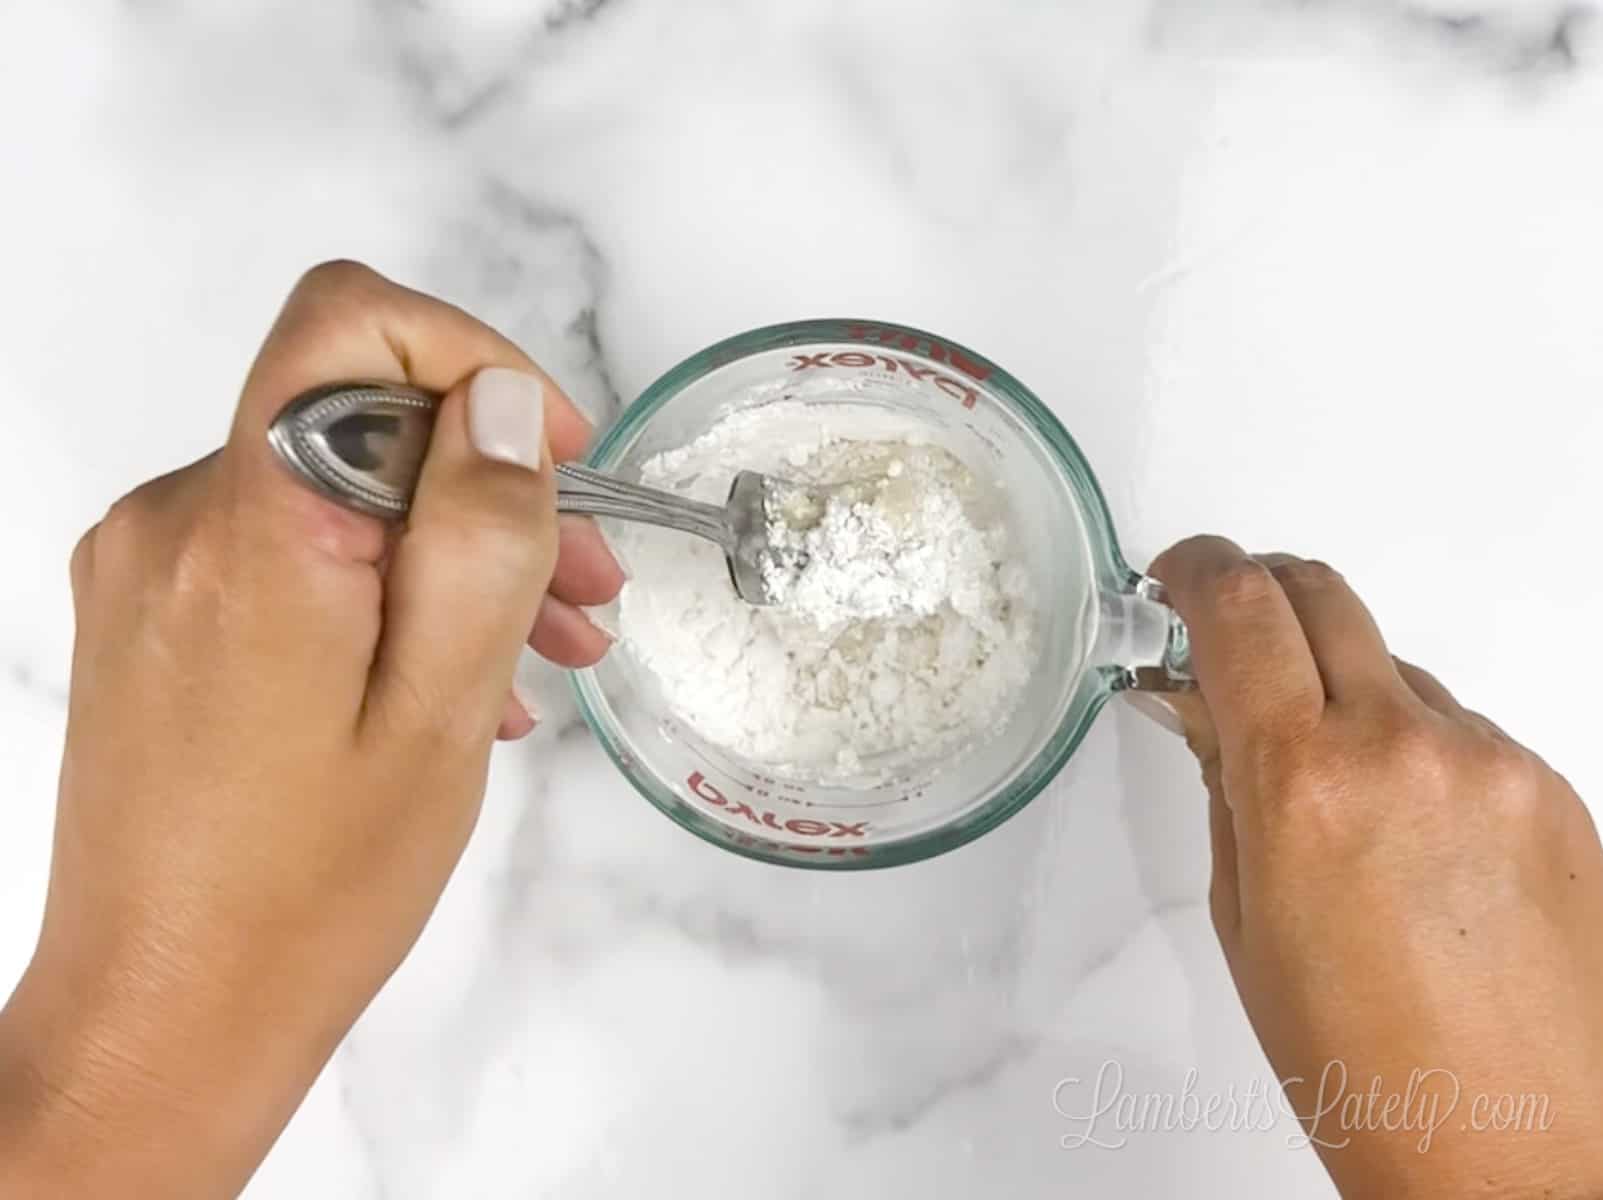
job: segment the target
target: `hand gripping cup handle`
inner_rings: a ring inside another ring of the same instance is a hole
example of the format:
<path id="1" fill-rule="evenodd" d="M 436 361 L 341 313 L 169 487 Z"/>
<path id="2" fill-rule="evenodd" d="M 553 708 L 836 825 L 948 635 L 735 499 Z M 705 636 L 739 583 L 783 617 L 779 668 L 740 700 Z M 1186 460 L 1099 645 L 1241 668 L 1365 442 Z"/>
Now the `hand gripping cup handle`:
<path id="1" fill-rule="evenodd" d="M 1126 587 L 1102 592 L 1100 599 L 1103 632 L 1100 658 L 1111 666 L 1115 691 L 1159 693 L 1193 691 L 1197 687 L 1192 668 L 1188 632 L 1177 612 L 1169 605 L 1166 591 L 1160 580 L 1131 572 Z"/>

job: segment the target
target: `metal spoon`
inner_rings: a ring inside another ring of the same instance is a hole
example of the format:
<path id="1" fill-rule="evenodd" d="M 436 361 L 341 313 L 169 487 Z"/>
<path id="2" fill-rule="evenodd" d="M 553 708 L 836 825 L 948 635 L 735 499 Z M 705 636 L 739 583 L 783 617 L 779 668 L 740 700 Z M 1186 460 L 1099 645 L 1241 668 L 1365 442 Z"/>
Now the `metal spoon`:
<path id="1" fill-rule="evenodd" d="M 440 400 L 437 394 L 390 383 L 347 382 L 315 388 L 292 400 L 272 422 L 267 435 L 274 450 L 303 482 L 345 507 L 389 520 L 405 517 L 420 473 Z M 594 470 L 566 463 L 557 465 L 557 510 L 657 525 L 702 537 L 722 547 L 736 594 L 753 605 L 774 604 L 763 568 L 787 559 L 769 544 L 769 498 L 783 495 L 789 508 L 801 492 L 796 486 L 753 471 L 738 471 L 723 507 L 683 498 L 660 490 L 626 482 Z"/>

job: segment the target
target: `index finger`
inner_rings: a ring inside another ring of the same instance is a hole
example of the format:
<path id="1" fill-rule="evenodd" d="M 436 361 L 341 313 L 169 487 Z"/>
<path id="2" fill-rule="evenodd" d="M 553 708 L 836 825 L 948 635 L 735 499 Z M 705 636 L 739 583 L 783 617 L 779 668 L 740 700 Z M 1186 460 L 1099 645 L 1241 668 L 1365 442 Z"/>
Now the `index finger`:
<path id="1" fill-rule="evenodd" d="M 1251 741 L 1292 739 L 1314 728 L 1324 710 L 1326 697 L 1315 659 L 1293 606 L 1271 571 L 1228 539 L 1201 535 L 1185 540 L 1158 556 L 1149 571 L 1164 583 L 1172 603 L 1187 625 L 1198 686 L 1213 718 L 1222 747 L 1238 747 Z"/>

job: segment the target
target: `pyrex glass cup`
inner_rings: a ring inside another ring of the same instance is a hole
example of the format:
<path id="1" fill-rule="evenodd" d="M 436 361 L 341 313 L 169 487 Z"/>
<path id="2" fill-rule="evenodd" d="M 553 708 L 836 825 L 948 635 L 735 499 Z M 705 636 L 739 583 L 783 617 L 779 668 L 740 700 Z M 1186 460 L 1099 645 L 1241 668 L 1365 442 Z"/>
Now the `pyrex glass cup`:
<path id="1" fill-rule="evenodd" d="M 1038 589 L 1038 661 L 1006 724 L 997 733 L 940 760 L 892 772 L 870 786 L 831 786 L 789 778 L 773 766 L 747 761 L 703 739 L 667 708 L 649 672 L 632 658 L 626 638 L 599 666 L 573 674 L 581 713 L 619 770 L 654 805 L 691 832 L 744 856 L 778 864 L 825 869 L 856 869 L 909 863 L 953 849 L 993 828 L 1038 795 L 1065 763 L 1108 698 L 1123 690 L 1174 691 L 1192 687 L 1186 633 L 1155 580 L 1133 571 L 1121 557 L 1103 495 L 1077 446 L 1045 405 L 1005 371 L 964 347 L 920 331 L 868 320 L 814 320 L 769 327 L 736 336 L 696 354 L 650 386 L 595 448 L 589 465 L 634 480 L 647 458 L 694 440 L 729 412 L 778 400 L 863 405 L 913 415 L 980 478 L 997 480 L 1006 494 L 1014 550 L 1023 556 Z M 636 570 L 630 586 L 650 587 Z"/>

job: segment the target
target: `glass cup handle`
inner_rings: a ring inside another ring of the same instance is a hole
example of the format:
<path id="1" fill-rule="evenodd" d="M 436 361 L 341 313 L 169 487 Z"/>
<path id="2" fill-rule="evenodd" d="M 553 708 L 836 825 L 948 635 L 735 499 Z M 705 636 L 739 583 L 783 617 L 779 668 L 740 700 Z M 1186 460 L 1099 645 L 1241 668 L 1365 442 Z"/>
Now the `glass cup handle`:
<path id="1" fill-rule="evenodd" d="M 1197 688 L 1191 663 L 1188 631 L 1177 613 L 1168 603 L 1166 590 L 1160 581 L 1149 576 L 1133 576 L 1133 587 L 1103 598 L 1104 616 L 1113 635 L 1109 657 L 1118 676 L 1114 683 L 1120 691 L 1163 692 L 1191 691 Z"/>

